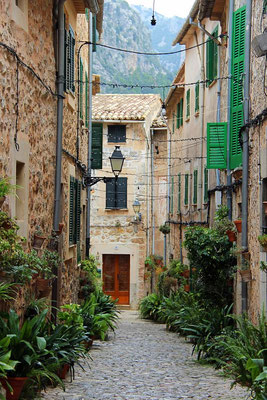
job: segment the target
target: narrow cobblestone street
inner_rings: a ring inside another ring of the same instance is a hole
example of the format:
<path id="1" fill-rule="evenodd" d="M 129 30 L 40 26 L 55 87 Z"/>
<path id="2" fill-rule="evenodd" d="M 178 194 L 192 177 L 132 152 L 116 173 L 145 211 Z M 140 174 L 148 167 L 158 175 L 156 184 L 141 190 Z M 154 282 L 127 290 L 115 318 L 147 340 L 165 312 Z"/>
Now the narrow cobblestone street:
<path id="1" fill-rule="evenodd" d="M 76 378 L 72 383 L 68 383 L 69 379 L 66 380 L 66 389 L 64 393 L 60 388 L 50 389 L 43 395 L 43 399 L 50 400 L 102 400 L 106 399 L 113 400 L 160 400 L 189 399 L 202 400 L 206 399 L 227 400 L 240 400 L 248 398 L 248 392 L 239 386 L 230 390 L 230 380 L 224 380 L 213 368 L 196 364 L 191 356 L 192 346 L 176 335 L 165 330 L 165 326 L 147 321 L 138 318 L 138 313 L 133 311 L 122 311 L 118 329 L 115 336 L 108 342 L 96 342 L 90 354 L 94 360 L 89 362 L 90 366 L 84 364 L 85 372 L 78 367 L 76 369 Z"/>

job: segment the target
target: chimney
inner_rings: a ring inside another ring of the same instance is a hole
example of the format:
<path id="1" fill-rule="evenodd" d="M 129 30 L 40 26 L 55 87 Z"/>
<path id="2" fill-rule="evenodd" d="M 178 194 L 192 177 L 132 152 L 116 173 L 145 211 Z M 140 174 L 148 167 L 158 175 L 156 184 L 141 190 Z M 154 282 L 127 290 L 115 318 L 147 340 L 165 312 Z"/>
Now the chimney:
<path id="1" fill-rule="evenodd" d="M 92 79 L 92 84 L 93 82 L 92 89 L 92 95 L 97 95 L 95 94 L 100 93 L 100 75 L 93 74 Z"/>

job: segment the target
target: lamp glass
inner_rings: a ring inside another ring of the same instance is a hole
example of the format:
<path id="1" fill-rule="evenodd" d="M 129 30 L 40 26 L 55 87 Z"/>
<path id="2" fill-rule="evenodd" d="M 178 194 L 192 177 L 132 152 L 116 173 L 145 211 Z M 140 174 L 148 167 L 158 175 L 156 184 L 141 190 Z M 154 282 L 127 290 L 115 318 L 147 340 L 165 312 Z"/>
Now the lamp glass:
<path id="1" fill-rule="evenodd" d="M 122 169 L 124 161 L 125 158 L 123 156 L 120 150 L 120 146 L 116 146 L 111 157 L 110 158 L 111 167 L 113 172 L 115 176 L 118 176 L 120 173 Z"/>
<path id="2" fill-rule="evenodd" d="M 140 212 L 140 206 L 141 206 L 139 201 L 137 200 L 135 200 L 133 204 L 133 209 L 136 214 Z"/>

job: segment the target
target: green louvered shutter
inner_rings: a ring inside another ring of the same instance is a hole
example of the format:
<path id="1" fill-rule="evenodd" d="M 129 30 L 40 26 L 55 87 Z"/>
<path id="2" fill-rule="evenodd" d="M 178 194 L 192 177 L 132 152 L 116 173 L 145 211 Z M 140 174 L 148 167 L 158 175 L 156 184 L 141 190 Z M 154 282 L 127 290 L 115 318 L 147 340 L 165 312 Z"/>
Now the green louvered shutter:
<path id="1" fill-rule="evenodd" d="M 117 182 L 115 178 L 112 178 L 111 180 L 106 183 L 106 208 L 109 209 L 126 209 L 127 207 L 127 178 L 117 178 Z"/>
<path id="2" fill-rule="evenodd" d="M 180 126 L 180 103 L 178 103 L 177 106 L 177 110 L 176 119 L 177 123 L 176 125 L 178 130 Z"/>
<path id="3" fill-rule="evenodd" d="M 91 168 L 94 169 L 102 169 L 102 156 L 103 152 L 102 148 L 103 144 L 103 129 L 102 124 L 92 124 L 92 159 Z"/>
<path id="4" fill-rule="evenodd" d="M 96 52 L 96 47 L 97 37 L 96 20 L 96 15 L 94 14 L 92 18 L 92 25 L 93 23 L 92 32 L 92 38 L 93 46 L 92 51 L 95 52 Z"/>
<path id="5" fill-rule="evenodd" d="M 170 206 L 170 213 L 173 214 L 174 196 L 174 177 L 171 177 L 171 191 Z"/>
<path id="6" fill-rule="evenodd" d="M 69 243 L 70 245 L 75 243 L 75 209 L 76 205 L 75 192 L 75 178 L 71 176 L 70 179 L 70 184 L 69 203 Z"/>
<path id="7" fill-rule="evenodd" d="M 88 128 L 89 126 L 89 122 L 88 105 L 88 98 L 89 86 L 88 75 L 89 74 L 85 73 L 85 127 Z"/>
<path id="8" fill-rule="evenodd" d="M 183 126 L 183 97 L 180 102 L 180 126 Z"/>
<path id="9" fill-rule="evenodd" d="M 106 209 L 111 209 L 115 208 L 115 178 L 113 178 L 106 182 Z"/>
<path id="10" fill-rule="evenodd" d="M 186 117 L 189 118 L 190 116 L 190 89 L 188 89 L 186 93 Z"/>
<path id="11" fill-rule="evenodd" d="M 204 171 L 204 203 L 207 203 L 208 201 L 208 170 L 205 166 Z"/>
<path id="12" fill-rule="evenodd" d="M 197 204 L 197 197 L 198 181 L 198 170 L 194 170 L 193 177 L 194 178 L 193 183 L 193 204 Z"/>
<path id="13" fill-rule="evenodd" d="M 69 88 L 74 94 L 75 90 L 75 41 L 74 32 L 70 26 L 69 29 Z"/>
<path id="14" fill-rule="evenodd" d="M 80 242 L 80 238 L 81 220 L 81 187 L 82 189 L 81 182 L 77 180 L 76 181 L 76 206 L 75 215 L 76 219 L 75 224 L 75 239 L 76 243 Z"/>
<path id="15" fill-rule="evenodd" d="M 210 38 L 209 38 L 206 44 L 206 78 L 208 81 L 206 85 L 208 87 L 217 77 L 217 72 L 218 52 L 218 45 Z M 218 36 L 218 27 L 216 27 L 214 31 L 213 30 L 212 34 L 216 39 Z"/>
<path id="16" fill-rule="evenodd" d="M 80 119 L 83 119 L 83 63 L 81 58 L 80 56 L 79 65 L 79 81 L 80 85 L 79 98 L 80 115 Z"/>
<path id="17" fill-rule="evenodd" d="M 175 114 L 173 111 L 172 118 L 172 133 L 174 133 L 175 129 Z"/>
<path id="18" fill-rule="evenodd" d="M 178 208 L 177 210 L 179 214 L 181 211 L 181 173 L 179 173 L 178 176 Z"/>
<path id="19" fill-rule="evenodd" d="M 230 158 L 230 168 L 233 169 L 241 165 L 242 165 L 242 150 L 239 141 L 239 130 L 244 123 L 243 104 L 243 79 L 245 56 L 245 40 L 246 18 L 246 8 L 245 6 L 235 11 L 233 17 L 233 35 L 232 58 L 232 74 L 233 78 L 231 82 L 231 97 L 230 133 L 231 137 Z"/>
<path id="20" fill-rule="evenodd" d="M 188 187 L 189 181 L 189 174 L 185 174 L 185 180 L 184 195 L 184 204 L 187 205 L 188 205 L 188 197 L 189 185 Z"/>
<path id="21" fill-rule="evenodd" d="M 199 110 L 199 82 L 197 82 L 197 84 L 195 86 L 195 112 L 198 112 Z"/>
<path id="22" fill-rule="evenodd" d="M 127 207 L 127 178 L 117 178 L 117 195 L 116 208 L 122 209 L 126 209 Z"/>
<path id="23" fill-rule="evenodd" d="M 66 17 L 64 13 L 64 91 L 66 92 L 68 88 L 68 52 L 69 34 L 65 27 L 66 25 Z"/>
<path id="24" fill-rule="evenodd" d="M 87 7 L 85 10 L 85 14 L 87 22 L 89 21 L 89 10 Z"/>
<path id="25" fill-rule="evenodd" d="M 207 126 L 207 168 L 212 169 L 225 169 L 227 166 L 227 123 L 224 122 L 220 123 L 208 123 Z"/>

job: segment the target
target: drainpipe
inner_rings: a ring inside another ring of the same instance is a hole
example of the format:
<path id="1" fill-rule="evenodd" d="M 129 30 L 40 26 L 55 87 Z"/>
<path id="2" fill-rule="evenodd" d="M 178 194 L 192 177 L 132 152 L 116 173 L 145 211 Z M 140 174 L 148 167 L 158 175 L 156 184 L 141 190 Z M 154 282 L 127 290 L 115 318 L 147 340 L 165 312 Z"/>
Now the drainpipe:
<path id="1" fill-rule="evenodd" d="M 166 217 L 166 221 L 170 221 L 170 188 L 171 162 L 171 132 L 169 128 L 168 123 L 169 122 L 165 121 L 167 126 L 167 148 L 168 156 L 167 154 L 168 160 L 167 179 L 167 198 Z M 164 234 L 164 266 L 168 265 L 167 264 L 167 236 L 168 235 Z M 170 237 L 172 235 L 169 235 L 169 239 Z"/>
<path id="2" fill-rule="evenodd" d="M 90 178 L 91 174 L 92 150 L 92 66 L 93 58 L 92 45 L 90 43 L 88 54 L 88 79 L 89 83 L 88 88 L 88 138 L 87 161 L 87 174 Z M 87 186 L 86 190 L 87 198 L 86 226 L 86 257 L 89 257 L 89 255 L 91 244 L 90 236 L 91 216 L 91 187 Z M 88 33 L 88 41 L 91 43 L 92 41 L 92 14 L 89 10 Z"/>
<path id="3" fill-rule="evenodd" d="M 231 221 L 232 219 L 232 188 L 231 190 L 232 179 L 230 165 L 230 160 L 231 138 L 230 126 L 231 120 L 231 115 L 230 111 L 231 105 L 231 91 L 232 83 L 230 78 L 228 81 L 228 97 L 227 101 L 228 105 L 228 113 L 227 136 L 227 187 L 228 185 L 227 194 L 227 206 L 229 210 L 229 214 L 228 216 Z M 232 74 L 232 46 L 233 24 L 234 0 L 230 0 L 229 3 L 229 39 L 228 62 L 228 74 L 231 78 Z"/>
<path id="4" fill-rule="evenodd" d="M 150 246 L 150 211 L 149 196 L 147 196 L 147 198 L 146 203 L 147 201 L 146 208 L 146 220 L 147 218 L 146 225 L 146 239 L 147 241 L 146 256 L 149 256 Z M 150 152 L 149 145 L 150 147 L 149 139 L 146 134 L 147 143 L 146 141 L 146 160 L 147 180 L 147 189 L 146 193 L 149 194 L 150 172 L 149 169 L 150 169 L 149 158 L 149 150 Z M 144 123 L 144 129 L 146 135 L 145 127 L 145 125 Z"/>
<path id="5" fill-rule="evenodd" d="M 154 136 L 154 129 L 151 129 L 151 207 L 152 227 L 152 254 L 155 254 L 155 224 L 154 205 L 154 146 L 153 142 Z"/>
<path id="6" fill-rule="evenodd" d="M 62 160 L 62 143 L 63 121 L 63 111 L 64 89 L 64 6 L 65 0 L 59 0 L 58 5 L 58 65 L 57 82 L 56 80 L 58 98 L 57 101 L 57 132 L 56 155 L 56 161 L 55 184 L 55 191 L 54 210 L 53 227 L 54 231 L 58 231 L 59 227 L 60 213 L 61 182 Z"/>
<path id="7" fill-rule="evenodd" d="M 204 156 L 203 152 L 204 148 L 203 143 L 205 132 L 205 121 L 204 117 L 205 107 L 205 83 L 203 83 L 202 86 L 202 96 L 201 113 L 200 118 L 201 116 L 201 135 L 200 148 L 201 156 L 200 167 L 201 171 L 200 176 L 200 183 L 201 191 L 202 193 L 203 183 L 203 177 L 204 173 L 203 162 L 203 156 Z M 205 46 L 202 46 L 201 63 L 201 80 L 204 81 L 205 79 Z M 205 39 L 205 32 L 206 31 L 202 30 L 202 43 L 204 43 Z M 200 217 L 201 222 L 203 218 L 203 213 L 202 206 L 201 205 Z M 201 192 L 201 197 L 199 198 L 202 198 L 202 194 Z M 202 27 L 200 23 L 198 24 Z"/>
<path id="8" fill-rule="evenodd" d="M 250 129 L 246 128 L 243 134 L 243 154 L 242 159 L 243 163 L 242 184 L 242 247 L 244 251 L 247 251 L 248 245 L 248 173 L 249 151 L 249 146 L 248 142 L 249 136 L 249 130 Z M 245 46 L 245 62 L 244 71 L 245 75 L 244 80 L 244 123 L 246 124 L 249 120 L 249 104 L 250 82 L 250 56 L 251 34 L 251 12 L 252 4 L 251 0 L 246 0 L 246 23 Z"/>
<path id="9" fill-rule="evenodd" d="M 220 111 L 221 105 L 221 74 L 220 70 L 221 54 L 221 46 L 218 46 L 218 56 L 217 71 L 218 79 L 217 83 L 218 87 L 217 96 L 217 116 L 216 118 L 218 123 L 221 122 L 221 109 Z M 215 192 L 216 200 L 216 209 L 222 202 L 222 198 L 221 193 L 223 192 Z M 220 184 L 220 172 L 218 168 L 216 171 L 216 184 L 219 188 Z"/>

